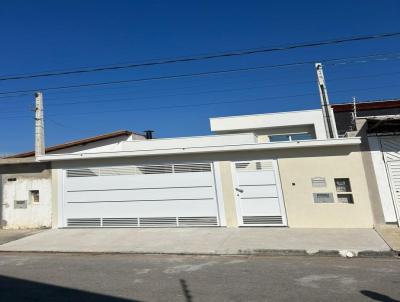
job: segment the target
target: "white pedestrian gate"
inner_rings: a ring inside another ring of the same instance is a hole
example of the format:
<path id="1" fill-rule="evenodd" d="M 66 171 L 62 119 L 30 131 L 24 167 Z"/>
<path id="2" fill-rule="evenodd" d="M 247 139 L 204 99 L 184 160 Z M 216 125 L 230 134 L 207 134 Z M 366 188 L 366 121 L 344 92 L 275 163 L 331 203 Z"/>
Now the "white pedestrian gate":
<path id="1" fill-rule="evenodd" d="M 212 163 L 189 163 L 184 164 L 149 165 L 101 167 L 89 168 L 77 168 L 64 170 L 63 177 L 63 199 L 62 208 L 63 226 L 68 227 L 165 227 L 188 226 L 218 226 L 220 223 L 217 197 Z"/>
<path id="2" fill-rule="evenodd" d="M 396 136 L 386 136 L 380 138 L 381 149 L 383 154 L 384 161 L 386 166 L 389 182 L 391 194 L 393 199 L 393 207 L 394 213 L 397 218 L 398 223 L 400 224 L 400 137 Z"/>
<path id="3" fill-rule="evenodd" d="M 387 163 L 391 188 L 396 211 L 397 210 L 398 212 L 400 208 L 400 161 L 396 160 L 398 161 L 391 161 Z"/>
<path id="4" fill-rule="evenodd" d="M 286 226 L 287 223 L 280 184 L 277 164 L 275 160 L 262 160 L 258 161 L 235 162 L 234 166 L 236 177 L 236 186 L 235 188 L 237 209 L 240 226 Z"/>

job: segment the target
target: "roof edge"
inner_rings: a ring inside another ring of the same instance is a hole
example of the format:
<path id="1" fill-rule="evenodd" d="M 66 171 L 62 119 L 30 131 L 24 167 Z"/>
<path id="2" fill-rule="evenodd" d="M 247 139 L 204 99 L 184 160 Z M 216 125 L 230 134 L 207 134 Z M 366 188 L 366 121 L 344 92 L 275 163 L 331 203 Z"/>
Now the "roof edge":
<path id="1" fill-rule="evenodd" d="M 119 130 L 113 132 L 95 136 L 90 137 L 83 139 L 71 141 L 65 143 L 52 146 L 46 148 L 45 153 L 64 149 L 68 148 L 87 144 L 117 137 L 122 136 L 129 136 L 133 134 L 143 136 L 145 135 L 135 133 L 131 131 L 127 130 Z M 34 157 L 35 153 L 34 151 L 29 151 L 27 152 L 19 153 L 5 157 L 5 159 L 18 158 Z"/>
<path id="2" fill-rule="evenodd" d="M 380 109 L 395 108 L 400 107 L 400 99 L 392 99 L 390 100 L 378 100 L 372 101 L 356 102 L 356 109 L 359 110 L 367 110 Z M 340 112 L 353 111 L 354 104 L 352 103 L 344 103 L 342 104 L 331 104 L 332 109 L 333 107 L 334 112 Z"/>

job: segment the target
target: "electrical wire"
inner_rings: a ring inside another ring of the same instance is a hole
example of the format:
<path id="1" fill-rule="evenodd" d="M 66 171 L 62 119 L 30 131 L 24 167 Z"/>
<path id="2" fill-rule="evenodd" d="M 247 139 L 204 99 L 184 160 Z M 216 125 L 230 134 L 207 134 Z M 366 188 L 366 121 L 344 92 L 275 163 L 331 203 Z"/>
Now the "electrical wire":
<path id="1" fill-rule="evenodd" d="M 183 57 L 172 59 L 154 59 L 146 62 L 130 64 L 99 67 L 87 67 L 82 69 L 68 70 L 56 72 L 42 72 L 29 74 L 11 75 L 7 75 L 0 77 L 0 81 L 19 80 L 46 77 L 68 75 L 75 74 L 90 73 L 104 71 L 117 70 L 131 68 L 145 67 L 178 63 L 186 62 L 190 62 L 232 57 L 252 55 L 256 54 L 291 50 L 295 49 L 317 47 L 326 45 L 339 44 L 351 42 L 372 40 L 400 36 L 400 32 L 393 32 L 391 33 L 385 33 L 370 35 L 346 37 L 342 38 L 336 38 L 328 40 L 301 43 L 297 44 L 292 44 L 281 46 L 277 46 L 255 49 L 243 50 L 236 50 L 228 52 L 210 54 L 206 55 L 190 56 Z"/>
<path id="2" fill-rule="evenodd" d="M 69 113 L 64 112 L 56 114 L 46 114 L 45 117 L 64 116 L 75 116 L 97 114 L 129 112 L 142 111 L 147 111 L 171 109 L 207 106 L 213 105 L 228 104 L 241 103 L 258 102 L 268 100 L 278 100 L 297 97 L 312 96 L 318 96 L 317 91 L 312 93 L 308 93 L 291 95 L 262 97 L 258 98 L 247 99 L 243 99 L 228 101 L 220 101 L 200 103 L 179 105 L 170 105 L 149 107 L 139 108 L 129 108 L 113 110 L 93 111 L 84 111 Z M 393 87 L 398 87 L 398 85 L 382 85 L 384 86 L 379 86 L 364 88 L 354 89 L 334 90 L 329 92 L 329 94 L 337 94 L 345 92 L 364 91 L 386 88 Z M 5 119 L 32 118 L 32 116 L 7 116 L 0 119 Z"/>
<path id="3" fill-rule="evenodd" d="M 46 87 L 38 89 L 32 89 L 12 91 L 6 91 L 0 92 L 0 95 L 5 95 L 19 93 L 23 93 L 39 91 L 48 91 L 64 89 L 80 88 L 119 84 L 126 83 L 131 83 L 152 81 L 167 80 L 185 78 L 204 76 L 225 74 L 228 73 L 244 72 L 264 69 L 273 68 L 291 67 L 296 66 L 315 64 L 315 60 L 309 61 L 302 62 L 281 64 L 261 66 L 232 69 L 208 71 L 204 72 L 191 73 L 149 77 L 132 79 L 112 81 L 98 82 L 71 85 L 67 85 L 50 87 Z M 341 58 L 339 59 L 329 59 L 321 62 L 328 62 L 339 61 L 344 60 Z M 368 58 L 380 56 L 383 55 L 380 54 L 376 55 L 362 56 Z M 398 52 L 397 55 L 400 55 Z"/>

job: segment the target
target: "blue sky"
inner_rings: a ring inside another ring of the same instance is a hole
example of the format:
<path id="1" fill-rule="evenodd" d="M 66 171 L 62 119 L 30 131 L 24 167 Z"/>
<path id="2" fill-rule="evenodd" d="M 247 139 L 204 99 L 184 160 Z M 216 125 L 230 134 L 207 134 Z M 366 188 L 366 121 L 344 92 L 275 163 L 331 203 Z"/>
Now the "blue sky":
<path id="1" fill-rule="evenodd" d="M 400 2 L 396 0 L 338 1 L 203 1 L 70 1 L 2 1 L 0 9 L 0 75 L 18 74 L 129 62 L 140 62 L 158 58 L 166 58 L 323 40 L 341 37 L 399 31 Z M 180 79 L 134 83 L 48 92 L 44 93 L 46 119 L 46 145 L 122 129 L 128 129 L 139 132 L 148 129 L 156 130 L 156 137 L 165 137 L 209 134 L 208 117 L 307 109 L 319 107 L 314 67 L 307 65 L 295 67 Z M 0 92 L 104 81 L 109 81 L 275 64 L 395 52 L 400 52 L 400 37 L 378 40 L 319 47 L 215 60 L 69 76 L 0 82 Z M 347 102 L 355 95 L 359 101 L 399 97 L 400 59 L 386 60 L 324 67 L 331 103 Z M 33 95 L 2 98 L 0 153 L 6 153 L 33 149 Z M 225 101 L 237 101 L 236 103 L 163 109 L 147 109 L 163 106 L 176 106 Z"/>

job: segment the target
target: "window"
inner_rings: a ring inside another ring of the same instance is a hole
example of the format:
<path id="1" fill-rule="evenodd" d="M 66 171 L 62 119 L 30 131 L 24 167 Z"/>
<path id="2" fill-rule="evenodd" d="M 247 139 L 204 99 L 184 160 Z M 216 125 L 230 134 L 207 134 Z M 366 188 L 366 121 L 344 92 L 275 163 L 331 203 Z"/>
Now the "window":
<path id="1" fill-rule="evenodd" d="M 352 194 L 339 194 L 337 195 L 338 201 L 339 203 L 343 203 L 352 204 L 354 203 Z"/>
<path id="2" fill-rule="evenodd" d="M 341 203 L 354 204 L 353 196 L 349 178 L 335 178 L 334 180 L 337 193 L 338 191 L 337 198 L 338 202 Z"/>
<path id="3" fill-rule="evenodd" d="M 335 181 L 336 191 L 339 192 L 351 192 L 350 180 L 347 178 L 335 178 L 334 181 Z"/>
<path id="4" fill-rule="evenodd" d="M 309 133 L 299 133 L 297 134 L 293 134 L 291 135 L 291 139 L 292 141 L 309 140 L 313 139 L 312 135 Z"/>
<path id="5" fill-rule="evenodd" d="M 271 135 L 269 136 L 270 142 L 290 141 L 291 140 L 289 135 Z"/>
<path id="6" fill-rule="evenodd" d="M 333 195 L 332 193 L 313 193 L 314 201 L 314 203 L 332 203 L 334 202 Z"/>
<path id="7" fill-rule="evenodd" d="M 34 203 L 38 203 L 40 201 L 39 194 L 39 190 L 31 190 L 30 193 L 30 201 Z"/>
<path id="8" fill-rule="evenodd" d="M 270 135 L 269 138 L 270 142 L 292 141 L 310 140 L 313 139 L 313 136 L 309 133 L 296 133 L 292 134 L 282 134 Z"/>

